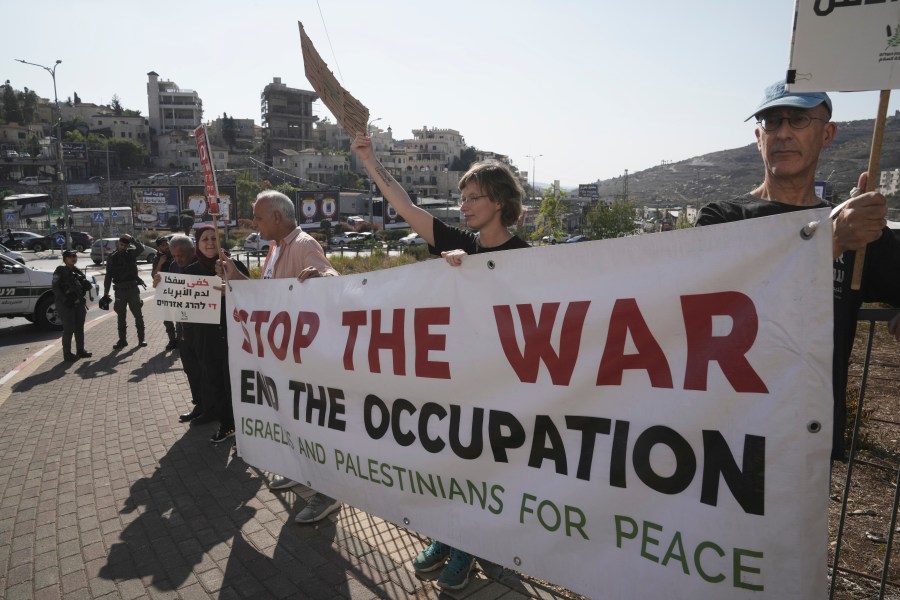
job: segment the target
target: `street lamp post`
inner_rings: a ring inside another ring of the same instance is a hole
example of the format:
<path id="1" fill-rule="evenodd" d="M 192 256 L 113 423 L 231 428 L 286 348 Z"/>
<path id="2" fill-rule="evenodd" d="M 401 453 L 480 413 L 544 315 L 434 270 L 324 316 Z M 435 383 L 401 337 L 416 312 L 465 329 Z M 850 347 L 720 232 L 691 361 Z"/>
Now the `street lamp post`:
<path id="1" fill-rule="evenodd" d="M 109 212 L 108 217 L 108 237 L 113 237 L 112 226 L 112 217 L 113 211 L 112 207 L 111 192 L 110 166 L 109 159 L 109 138 L 103 134 L 95 134 L 104 139 L 105 143 L 106 173 L 107 172 L 106 182 L 107 188 L 107 195 Z M 105 259 L 105 244 L 101 244 L 101 254 L 104 261 Z"/>
<path id="2" fill-rule="evenodd" d="M 530 158 L 532 162 L 532 194 L 536 196 L 535 177 L 535 168 L 536 159 L 541 157 L 544 155 L 541 154 L 537 155 L 527 155 L 527 158 Z"/>
<path id="3" fill-rule="evenodd" d="M 57 141 L 58 179 L 62 182 L 64 209 L 64 217 L 65 243 L 66 249 L 71 249 L 71 242 L 69 216 L 69 208 L 64 159 L 62 144 L 61 123 L 61 114 L 58 101 L 57 88 L 55 74 L 56 67 L 63 61 L 57 59 L 52 68 L 20 59 L 14 59 L 21 63 L 42 68 L 50 74 L 53 81 L 54 99 L 57 111 Z"/>

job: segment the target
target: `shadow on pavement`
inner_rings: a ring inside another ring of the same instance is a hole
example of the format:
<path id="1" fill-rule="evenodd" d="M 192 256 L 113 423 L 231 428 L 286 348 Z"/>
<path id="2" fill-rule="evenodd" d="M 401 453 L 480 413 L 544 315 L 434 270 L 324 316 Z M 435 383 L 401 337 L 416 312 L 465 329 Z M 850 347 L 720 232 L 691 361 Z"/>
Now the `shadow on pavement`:
<path id="1" fill-rule="evenodd" d="M 209 440 L 210 427 L 196 427 L 189 429 L 168 451 L 152 476 L 140 479 L 131 486 L 131 493 L 121 511 L 124 522 L 133 517 L 121 534 L 120 540 L 111 547 L 106 563 L 99 571 L 100 578 L 118 581 L 149 579 L 149 585 L 160 591 L 173 591 L 183 585 L 197 565 L 204 561 L 207 571 L 214 566 L 208 557 L 223 559 L 233 553 L 226 546 L 241 538 L 241 529 L 256 513 L 256 509 L 247 505 L 255 496 L 260 487 L 260 480 L 252 476 L 250 469 L 242 460 L 233 457 L 233 442 L 211 447 Z M 230 577 L 226 570 L 225 583 Z"/>
<path id="2" fill-rule="evenodd" d="M 62 354 L 60 351 L 58 358 L 52 358 L 49 360 L 58 360 L 58 363 L 46 371 L 42 371 L 28 376 L 16 383 L 11 388 L 13 392 L 26 392 L 40 385 L 56 382 L 60 377 L 63 377 L 68 370 L 78 364 L 63 361 Z"/>

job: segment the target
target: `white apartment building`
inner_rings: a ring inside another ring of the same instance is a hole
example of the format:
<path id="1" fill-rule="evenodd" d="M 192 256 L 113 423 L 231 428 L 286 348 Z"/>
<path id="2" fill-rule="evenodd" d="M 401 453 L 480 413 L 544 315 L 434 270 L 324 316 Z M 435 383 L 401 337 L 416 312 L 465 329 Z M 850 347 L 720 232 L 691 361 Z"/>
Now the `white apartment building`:
<path id="1" fill-rule="evenodd" d="M 333 177 L 342 171 L 350 171 L 350 160 L 348 154 L 312 149 L 296 150 L 285 148 L 275 152 L 272 162 L 274 168 L 305 180 L 328 184 L 332 183 Z"/>
<path id="2" fill-rule="evenodd" d="M 196 140 L 192 131 L 176 130 L 168 133 L 156 136 L 156 143 L 158 150 L 157 156 L 150 158 L 155 169 L 177 169 L 181 171 L 200 171 L 200 161 L 198 155 Z M 215 170 L 225 170 L 228 166 L 229 152 L 224 148 L 211 145 L 209 149 Z"/>
<path id="3" fill-rule="evenodd" d="M 882 171 L 880 174 L 880 186 L 882 194 L 886 195 L 895 194 L 900 190 L 900 169 L 895 169 L 891 171 Z"/>
<path id="4" fill-rule="evenodd" d="M 148 78 L 147 92 L 148 96 L 148 118 L 152 136 L 157 136 L 178 129 L 192 131 L 202 123 L 202 102 L 197 92 L 193 90 L 179 88 L 176 83 L 169 81 L 159 81 L 159 75 L 152 71 L 147 74 Z"/>

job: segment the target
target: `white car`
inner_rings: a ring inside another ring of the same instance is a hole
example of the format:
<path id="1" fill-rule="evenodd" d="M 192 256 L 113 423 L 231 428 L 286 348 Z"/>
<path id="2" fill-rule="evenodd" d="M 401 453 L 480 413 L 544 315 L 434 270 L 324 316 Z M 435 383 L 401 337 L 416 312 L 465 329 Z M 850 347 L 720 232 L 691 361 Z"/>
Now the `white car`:
<path id="1" fill-rule="evenodd" d="M 348 232 L 331 238 L 330 243 L 333 245 L 345 245 L 361 243 L 373 239 L 373 236 L 371 232 Z"/>
<path id="2" fill-rule="evenodd" d="M 269 252 L 271 241 L 261 239 L 259 233 L 254 232 L 248 235 L 243 244 L 243 250 L 248 252 L 267 253 Z"/>
<path id="3" fill-rule="evenodd" d="M 424 245 L 428 243 L 417 233 L 412 233 L 408 235 L 403 237 L 398 240 L 398 244 L 408 246 Z"/>
<path id="4" fill-rule="evenodd" d="M 18 183 L 24 185 L 32 185 L 47 184 L 52 183 L 52 179 L 45 177 L 29 176 L 22 179 L 18 180 Z"/>
<path id="5" fill-rule="evenodd" d="M 53 272 L 40 270 L 27 267 L 0 253 L 0 316 L 9 318 L 23 317 L 44 328 L 62 329 L 62 323 L 56 310 L 52 284 Z M 93 298 L 99 298 L 99 286 L 92 275 L 90 279 L 93 289 Z"/>
<path id="6" fill-rule="evenodd" d="M 23 264 L 25 263 L 23 255 L 18 252 L 13 251 L 8 248 L 4 245 L 0 243 L 0 253 L 14 259 L 14 260 Z"/>

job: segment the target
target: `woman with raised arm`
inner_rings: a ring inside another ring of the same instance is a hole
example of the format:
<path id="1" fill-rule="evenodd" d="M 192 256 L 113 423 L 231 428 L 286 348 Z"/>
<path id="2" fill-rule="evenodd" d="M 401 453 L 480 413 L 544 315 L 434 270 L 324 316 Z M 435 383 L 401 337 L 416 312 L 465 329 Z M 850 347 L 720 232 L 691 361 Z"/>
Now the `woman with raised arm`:
<path id="1" fill-rule="evenodd" d="M 404 189 L 375 157 L 370 138 L 364 134 L 357 134 L 351 149 L 360 157 L 367 172 L 382 192 L 384 197 L 404 220 L 427 242 L 431 253 L 442 255 L 452 266 L 459 266 L 466 255 L 530 247 L 527 243 L 511 233 L 508 228 L 517 222 L 521 213 L 524 190 L 516 177 L 506 165 L 497 161 L 476 162 L 460 179 L 457 187 L 461 192 L 461 212 L 469 231 L 447 225 L 413 203 Z M 466 586 L 476 561 L 474 556 L 434 539 L 430 545 L 418 553 L 412 564 L 417 571 L 428 572 L 444 567 L 436 583 L 442 589 L 460 589 Z"/>

